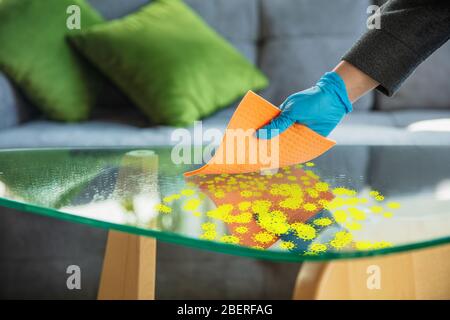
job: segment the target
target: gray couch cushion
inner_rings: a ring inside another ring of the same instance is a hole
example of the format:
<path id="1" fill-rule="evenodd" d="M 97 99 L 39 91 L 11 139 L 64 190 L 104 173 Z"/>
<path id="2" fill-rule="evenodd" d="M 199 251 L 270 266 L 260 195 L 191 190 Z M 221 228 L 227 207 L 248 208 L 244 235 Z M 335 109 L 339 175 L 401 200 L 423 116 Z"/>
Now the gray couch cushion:
<path id="1" fill-rule="evenodd" d="M 450 119 L 450 111 L 432 112 L 423 111 L 421 112 L 395 111 L 397 112 L 381 112 L 359 113 L 354 113 L 345 118 L 341 124 L 331 133 L 330 138 L 334 139 L 341 144 L 392 145 L 450 145 L 450 127 L 445 131 L 435 131 L 431 130 L 425 131 L 414 131 L 408 128 L 409 125 L 418 121 L 445 118 Z"/>
<path id="2" fill-rule="evenodd" d="M 101 121 L 95 121 L 71 124 L 46 121 L 35 121 L 0 131 L 0 148 L 33 147 L 91 146 L 131 146 L 172 145 L 178 143 L 171 140 L 171 134 L 175 128 L 162 126 L 150 128 L 142 128 L 125 124 Z M 346 117 L 340 125 L 331 133 L 330 138 L 335 140 L 342 145 L 415 145 L 419 144 L 444 145 L 450 145 L 450 132 L 417 132 L 409 131 L 396 120 L 402 116 L 392 112 L 381 112 L 359 113 L 355 112 Z M 235 108 L 231 107 L 219 112 L 202 122 L 203 130 L 216 129 L 223 132 Z M 450 110 L 446 116 L 450 119 Z M 445 113 L 439 115 L 445 118 Z M 191 133 L 194 127 L 190 127 Z"/>
<path id="3" fill-rule="evenodd" d="M 130 13 L 134 12 L 142 6 L 150 2 L 150 0 L 88 0 L 89 3 L 105 18 L 109 20 L 119 18 L 125 16 Z"/>
<path id="4" fill-rule="evenodd" d="M 377 93 L 377 109 L 383 110 L 433 108 L 441 108 L 450 110 L 450 91 L 449 86 L 450 64 L 450 42 L 443 46 L 433 54 L 424 62 L 419 66 L 410 78 L 407 79 L 399 90 L 394 96 L 390 98 L 380 93 Z"/>
<path id="5" fill-rule="evenodd" d="M 0 130 L 17 125 L 17 124 L 30 118 L 33 112 L 33 109 L 29 107 L 23 97 L 18 91 L 12 83 L 7 76 L 0 72 Z"/>
<path id="6" fill-rule="evenodd" d="M 216 0 L 212 1 L 198 0 L 185 0 L 186 3 L 195 11 L 212 27 L 228 40 L 243 54 L 251 61 L 255 64 L 257 56 L 256 48 L 259 32 L 259 12 L 258 8 L 259 0 Z M 87 0 L 107 19 L 116 19 L 127 15 L 137 10 L 141 7 L 151 2 L 151 0 Z"/>
<path id="7" fill-rule="evenodd" d="M 333 1 L 289 0 L 262 0 L 262 15 L 263 45 L 261 49 L 260 63 L 262 69 L 269 77 L 271 81 L 270 87 L 264 92 L 264 96 L 276 104 L 280 104 L 289 94 L 309 87 L 315 83 L 323 73 L 330 70 L 339 62 L 341 57 L 354 42 L 366 29 L 366 11 L 369 1 L 337 0 Z M 372 107 L 372 95 L 369 95 L 355 104 L 355 110 L 366 110 Z"/>

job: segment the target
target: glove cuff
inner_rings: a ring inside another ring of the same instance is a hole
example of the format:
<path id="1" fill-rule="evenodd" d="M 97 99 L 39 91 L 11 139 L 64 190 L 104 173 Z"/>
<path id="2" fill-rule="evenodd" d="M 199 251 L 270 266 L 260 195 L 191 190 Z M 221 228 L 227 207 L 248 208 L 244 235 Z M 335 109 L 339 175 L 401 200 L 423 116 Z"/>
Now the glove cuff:
<path id="1" fill-rule="evenodd" d="M 346 113 L 352 112 L 352 104 L 348 96 L 345 84 L 342 78 L 335 72 L 326 72 L 322 77 L 317 83 L 317 87 L 318 86 L 322 88 L 325 87 L 333 91 L 342 103 L 344 106 Z"/>

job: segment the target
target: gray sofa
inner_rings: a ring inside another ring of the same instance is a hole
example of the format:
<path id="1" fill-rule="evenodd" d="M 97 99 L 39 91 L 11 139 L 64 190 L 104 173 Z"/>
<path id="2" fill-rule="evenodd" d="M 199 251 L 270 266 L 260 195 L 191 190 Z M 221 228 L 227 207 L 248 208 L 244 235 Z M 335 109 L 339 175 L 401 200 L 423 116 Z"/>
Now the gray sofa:
<path id="1" fill-rule="evenodd" d="M 289 94 L 312 85 L 322 74 L 334 66 L 345 52 L 366 28 L 367 8 L 371 3 L 366 0 L 186 0 L 209 24 L 230 41 L 249 59 L 261 68 L 270 79 L 271 85 L 260 94 L 277 105 Z M 30 215 L 11 210 L 0 209 L 0 298 L 95 298 L 106 238 L 106 231 Z M 354 110 L 330 136 L 342 145 L 450 145 L 450 128 L 438 128 L 433 122 L 417 125 L 420 121 L 450 118 L 450 90 L 448 90 L 450 70 L 450 44 L 446 44 L 421 66 L 395 96 L 389 99 L 376 92 L 365 97 L 355 104 Z M 173 127 L 148 127 L 143 117 L 129 101 L 112 86 L 109 102 L 105 100 L 95 111 L 91 121 L 80 123 L 62 123 L 45 120 L 8 79 L 0 73 L 0 148 L 80 146 L 142 146 L 171 144 L 170 133 Z M 157 298 L 289 298 L 298 265 L 263 262 L 188 249 L 166 244 L 159 244 L 157 286 Z M 143 0 L 89 0 L 108 19 L 117 18 L 135 10 L 149 1 Z M 370 166 L 379 167 L 374 161 L 383 161 L 383 157 L 371 158 L 368 148 L 359 148 L 354 161 L 349 164 L 344 156 L 342 166 L 348 170 L 360 170 L 363 176 Z M 65 286 L 65 267 L 73 263 L 80 265 L 84 271 L 83 288 L 79 291 L 68 291 Z M 203 127 L 224 128 L 235 107 L 231 106 L 204 120 Z"/>

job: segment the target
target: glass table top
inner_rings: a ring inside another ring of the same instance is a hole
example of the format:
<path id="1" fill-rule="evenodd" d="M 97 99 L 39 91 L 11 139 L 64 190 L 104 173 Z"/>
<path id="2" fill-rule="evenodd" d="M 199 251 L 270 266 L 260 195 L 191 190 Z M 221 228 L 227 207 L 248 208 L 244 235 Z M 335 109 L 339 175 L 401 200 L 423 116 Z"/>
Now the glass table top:
<path id="1" fill-rule="evenodd" d="M 450 149 L 446 147 L 368 146 L 337 146 L 312 162 L 281 168 L 278 172 L 264 173 L 205 175 L 184 178 L 183 173 L 201 165 L 173 164 L 170 147 L 83 149 L 40 149 L 0 151 L 0 205 L 24 211 L 99 227 L 154 237 L 160 240 L 218 252 L 282 261 L 327 260 L 368 256 L 415 249 L 450 242 Z"/>

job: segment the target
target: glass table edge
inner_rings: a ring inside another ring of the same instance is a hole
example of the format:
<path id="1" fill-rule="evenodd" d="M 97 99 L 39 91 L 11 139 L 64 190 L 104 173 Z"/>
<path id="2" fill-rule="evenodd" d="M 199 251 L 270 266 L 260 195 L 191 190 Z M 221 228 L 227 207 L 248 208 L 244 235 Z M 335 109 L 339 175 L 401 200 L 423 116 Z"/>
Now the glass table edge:
<path id="1" fill-rule="evenodd" d="M 279 262 L 288 262 L 297 263 L 311 261 L 325 262 L 335 260 L 366 258 L 410 251 L 450 243 L 450 236 L 421 242 L 386 248 L 374 250 L 364 250 L 351 252 L 335 253 L 330 253 L 318 255 L 302 255 L 285 252 L 277 252 L 251 248 L 230 244 L 186 237 L 174 233 L 170 233 L 117 224 L 78 216 L 61 212 L 57 210 L 40 206 L 27 204 L 12 200 L 0 198 L 0 206 L 58 219 L 70 222 L 74 222 L 92 227 L 118 231 L 141 236 L 151 237 L 164 242 L 182 245 L 196 249 L 201 249 L 221 253 Z"/>

